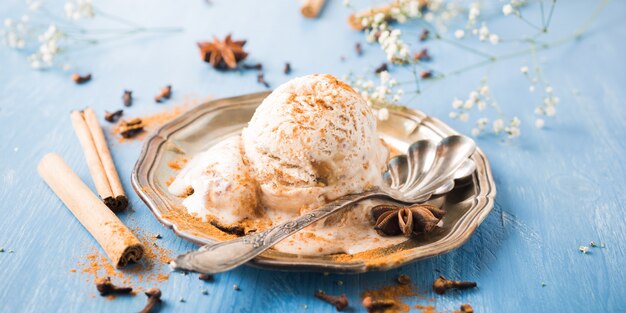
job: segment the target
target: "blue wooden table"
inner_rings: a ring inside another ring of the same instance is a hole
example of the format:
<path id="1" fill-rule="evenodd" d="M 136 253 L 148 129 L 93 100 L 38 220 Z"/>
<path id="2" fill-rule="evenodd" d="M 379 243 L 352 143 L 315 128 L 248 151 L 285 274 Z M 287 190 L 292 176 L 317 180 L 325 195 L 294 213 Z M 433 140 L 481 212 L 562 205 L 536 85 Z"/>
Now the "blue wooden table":
<path id="1" fill-rule="evenodd" d="M 504 142 L 487 133 L 476 140 L 490 159 L 498 189 L 496 207 L 467 243 L 453 252 L 387 272 L 347 275 L 272 271 L 243 267 L 217 276 L 213 283 L 200 282 L 195 275 L 172 274 L 165 282 L 141 281 L 131 272 L 133 286 L 162 288 L 165 302 L 162 312 L 334 312 L 335 308 L 312 297 L 318 288 L 332 294 L 347 293 L 354 311 L 361 311 L 360 294 L 365 290 L 392 284 L 399 273 L 409 274 L 423 295 L 434 300 L 406 299 L 408 304 L 435 305 L 438 311 L 455 310 L 462 303 L 470 303 L 477 312 L 624 312 L 626 308 L 626 141 L 626 61 L 626 1 L 612 1 L 581 37 L 537 53 L 536 61 L 560 98 L 559 113 L 541 130 L 534 128 L 533 108 L 541 99 L 528 91 L 528 82 L 518 69 L 534 62 L 528 54 L 508 58 L 433 82 L 426 82 L 421 94 L 406 104 L 442 119 L 468 135 L 472 126 L 447 117 L 453 97 L 465 97 L 486 76 L 502 110 L 521 119 L 521 138 Z M 81 272 L 80 262 L 97 247 L 95 242 L 35 172 L 38 160 L 52 150 L 62 155 L 79 176 L 93 188 L 84 157 L 71 127 L 68 111 L 90 105 L 98 112 L 120 108 L 122 89 L 132 89 L 137 97 L 133 106 L 125 110 L 126 116 L 140 116 L 166 110 L 188 99 L 232 96 L 266 89 L 256 82 L 256 73 L 218 73 L 200 60 L 194 43 L 233 32 L 235 37 L 246 39 L 251 62 L 263 62 L 266 80 L 275 86 L 291 77 L 313 73 L 367 73 L 384 61 L 384 54 L 377 47 L 365 45 L 363 35 L 346 27 L 347 11 L 339 1 L 330 1 L 319 20 L 303 20 L 296 1 L 214 1 L 213 6 L 201 1 L 111 1 L 99 4 L 101 9 L 144 25 L 182 27 L 184 31 L 166 35 L 133 37 L 72 54 L 70 60 L 80 72 L 93 72 L 93 81 L 77 87 L 62 70 L 32 71 L 24 55 L 0 46 L 0 249 L 0 312 L 120 312 L 141 310 L 145 302 L 144 295 L 107 300 L 96 295 L 91 275 Z M 155 242 L 173 255 L 196 248 L 159 224 L 129 185 L 131 172 L 143 141 L 117 143 L 106 125 L 112 152 L 133 208 L 119 217 L 142 234 L 161 234 L 163 238 Z M 550 41 L 568 35 L 589 17 L 600 0 L 558 1 L 552 23 Z M 441 41 L 425 42 L 435 59 L 429 65 L 446 72 L 475 61 L 476 56 Z M 437 296 L 429 288 L 438 274 L 478 282 L 478 289 Z M 534 32 L 525 23 L 502 16 L 493 18 L 492 31 L 521 34 Z M 2 1 L 0 17 L 19 17 L 26 5 L 21 1 Z M 173 84 L 173 100 L 156 105 L 152 98 L 165 84 Z M 523 11 L 529 20 L 539 16 L 539 5 L 533 4 Z M 494 51 L 502 49 L 468 40 L 464 44 Z M 589 246 L 591 241 L 606 245 L 581 253 L 578 246 Z M 364 55 L 358 58 L 354 51 L 355 41 L 364 43 Z M 281 73 L 285 62 L 290 62 L 294 71 L 290 77 Z M 54 0 L 47 5 L 62 12 L 63 3 Z M 165 266 L 160 264 L 152 272 L 167 273 Z M 403 69 L 392 67 L 392 73 L 403 75 Z"/>

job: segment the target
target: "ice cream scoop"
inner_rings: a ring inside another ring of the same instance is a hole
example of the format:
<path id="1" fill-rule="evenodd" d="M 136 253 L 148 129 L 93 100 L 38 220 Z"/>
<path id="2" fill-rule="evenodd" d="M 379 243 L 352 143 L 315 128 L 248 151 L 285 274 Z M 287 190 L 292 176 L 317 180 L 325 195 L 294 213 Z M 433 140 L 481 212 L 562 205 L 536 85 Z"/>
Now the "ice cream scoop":
<path id="1" fill-rule="evenodd" d="M 267 97 L 257 109 L 249 124 L 242 132 L 242 137 L 245 154 L 250 163 L 254 177 L 259 184 L 262 206 L 296 213 L 309 210 L 349 193 L 357 193 L 382 184 L 381 174 L 385 168 L 388 152 L 377 135 L 375 117 L 364 99 L 352 88 L 331 75 L 310 75 L 294 79 L 280 86 Z"/>
<path id="2" fill-rule="evenodd" d="M 197 155 L 186 164 L 169 187 L 171 193 L 178 196 L 187 196 L 182 202 L 190 214 L 196 215 L 206 220 L 207 214 L 215 217 L 220 224 L 227 225 L 258 216 L 258 189 L 256 181 L 254 180 L 243 156 L 240 135 L 223 140 L 203 153 Z"/>

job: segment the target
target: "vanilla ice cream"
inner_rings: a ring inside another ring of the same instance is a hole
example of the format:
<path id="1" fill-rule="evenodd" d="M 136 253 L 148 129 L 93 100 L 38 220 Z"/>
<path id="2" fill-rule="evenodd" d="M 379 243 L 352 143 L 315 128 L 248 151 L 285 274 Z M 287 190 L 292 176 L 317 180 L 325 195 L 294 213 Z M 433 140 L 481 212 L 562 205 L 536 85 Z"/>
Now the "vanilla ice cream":
<path id="1" fill-rule="evenodd" d="M 260 187 L 263 207 L 297 212 L 304 208 L 313 208 L 346 194 L 361 192 L 371 187 L 380 185 L 388 153 L 376 133 L 376 120 L 366 102 L 354 89 L 330 75 L 310 75 L 294 79 L 280 86 L 263 101 L 242 134 L 244 150 Z"/>
<path id="2" fill-rule="evenodd" d="M 185 197 L 183 204 L 191 215 L 195 215 L 206 220 L 208 214 L 216 218 L 221 224 L 226 225 L 242 221 L 247 218 L 259 217 L 258 194 L 257 182 L 253 179 L 242 153 L 241 136 L 235 136 L 227 139 L 217 144 L 206 151 L 196 156 L 185 165 L 169 187 L 171 193 L 178 196 Z"/>
<path id="3" fill-rule="evenodd" d="M 201 217 L 213 216 L 222 224 L 236 223 L 245 220 L 270 221 L 267 225 L 273 225 L 290 220 L 303 213 L 349 193 L 358 193 L 382 184 L 382 175 L 389 154 L 376 132 L 376 119 L 365 101 L 354 89 L 330 75 L 310 75 L 294 79 L 280 86 L 267 97 L 257 109 L 248 125 L 240 135 L 225 140 L 196 156 L 186 164 L 169 188 L 171 193 L 184 197 L 183 204 L 189 212 Z M 372 206 L 362 203 L 303 229 L 275 246 L 280 251 L 304 255 L 334 253 L 353 253 L 402 242 L 404 238 L 382 238 L 374 231 L 369 211 Z"/>

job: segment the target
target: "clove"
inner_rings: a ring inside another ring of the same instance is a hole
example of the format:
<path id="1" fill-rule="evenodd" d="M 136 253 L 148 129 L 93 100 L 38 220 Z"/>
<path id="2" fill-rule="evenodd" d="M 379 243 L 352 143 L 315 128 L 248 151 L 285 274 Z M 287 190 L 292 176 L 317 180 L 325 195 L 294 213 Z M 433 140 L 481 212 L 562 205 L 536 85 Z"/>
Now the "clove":
<path id="1" fill-rule="evenodd" d="M 419 61 L 425 61 L 425 62 L 433 60 L 432 59 L 432 58 L 428 52 L 428 50 L 429 49 L 425 48 L 414 54 L 414 60 Z"/>
<path id="2" fill-rule="evenodd" d="M 449 289 L 466 289 L 473 288 L 477 286 L 477 282 L 467 282 L 451 280 L 447 279 L 443 276 L 438 277 L 433 283 L 432 287 L 435 292 L 440 295 L 445 293 Z"/>
<path id="3" fill-rule="evenodd" d="M 105 296 L 113 294 L 128 294 L 132 292 L 132 287 L 119 287 L 111 283 L 111 281 L 110 277 L 106 277 L 106 278 L 99 279 L 96 283 L 96 287 L 99 292 L 101 296 Z"/>
<path id="4" fill-rule="evenodd" d="M 259 71 L 263 69 L 263 65 L 261 63 L 258 63 L 254 64 L 243 64 L 242 67 L 243 69 L 250 70 L 254 69 L 255 70 L 259 70 Z"/>
<path id="5" fill-rule="evenodd" d="M 384 71 L 388 71 L 388 67 L 387 63 L 382 63 L 380 66 L 375 69 L 375 73 L 378 74 Z"/>
<path id="6" fill-rule="evenodd" d="M 389 299 L 383 299 L 375 300 L 371 298 L 373 297 L 367 296 L 363 298 L 362 303 L 363 307 L 369 312 L 375 312 L 384 310 L 392 307 L 396 305 L 396 301 Z"/>
<path id="7" fill-rule="evenodd" d="M 132 105 L 133 100 L 132 95 L 132 91 L 128 90 L 124 90 L 124 93 L 122 97 L 123 102 L 124 106 L 129 107 Z"/>
<path id="8" fill-rule="evenodd" d="M 119 127 L 121 136 L 125 138 L 131 138 L 140 133 L 144 130 L 144 126 L 143 121 L 139 118 L 135 118 L 135 119 L 128 121 L 121 121 Z"/>
<path id="9" fill-rule="evenodd" d="M 109 122 L 113 123 L 117 121 L 123 114 L 123 110 L 116 110 L 118 111 L 111 112 L 105 111 L 104 119 Z"/>
<path id="10" fill-rule="evenodd" d="M 268 82 L 266 81 L 265 80 L 263 72 L 260 71 L 257 76 L 257 82 L 261 83 L 262 84 L 267 88 L 270 88 L 270 86 Z"/>
<path id="11" fill-rule="evenodd" d="M 429 70 L 425 70 L 421 72 L 420 77 L 423 79 L 428 79 L 432 78 L 433 74 L 433 72 Z"/>
<path id="12" fill-rule="evenodd" d="M 471 305 L 469 304 L 462 304 L 460 307 L 461 312 L 464 313 L 474 313 L 474 311 Z"/>
<path id="13" fill-rule="evenodd" d="M 289 75 L 291 72 L 291 66 L 289 62 L 286 62 L 283 70 L 284 74 Z"/>
<path id="14" fill-rule="evenodd" d="M 200 274 L 198 277 L 199 280 L 208 281 L 213 281 L 214 279 L 213 275 L 207 274 Z"/>
<path id="15" fill-rule="evenodd" d="M 160 92 L 155 98 L 155 101 L 159 103 L 160 103 L 166 100 L 166 99 L 170 99 L 172 91 L 172 89 L 171 85 L 166 85 L 168 86 L 163 87 Z"/>
<path id="16" fill-rule="evenodd" d="M 77 84 L 82 84 L 87 82 L 91 80 L 92 76 L 91 74 L 87 74 L 83 76 L 77 73 L 73 73 L 75 74 L 72 74 L 71 79 Z"/>
<path id="17" fill-rule="evenodd" d="M 347 306 L 348 308 L 348 299 L 344 293 L 340 296 L 336 296 L 328 295 L 319 289 L 318 291 L 316 291 L 314 295 L 318 298 L 324 301 L 334 305 L 337 311 L 343 311 Z"/>
<path id="18" fill-rule="evenodd" d="M 360 42 L 357 42 L 355 45 L 355 50 L 358 56 L 361 56 L 363 54 L 363 50 L 362 46 Z"/>
<path id="19" fill-rule="evenodd" d="M 160 297 L 161 299 L 161 290 L 157 288 L 149 288 L 145 293 L 148 298 L 146 305 L 140 312 L 141 313 L 148 313 L 152 311 L 155 307 L 157 304 L 161 302 Z"/>

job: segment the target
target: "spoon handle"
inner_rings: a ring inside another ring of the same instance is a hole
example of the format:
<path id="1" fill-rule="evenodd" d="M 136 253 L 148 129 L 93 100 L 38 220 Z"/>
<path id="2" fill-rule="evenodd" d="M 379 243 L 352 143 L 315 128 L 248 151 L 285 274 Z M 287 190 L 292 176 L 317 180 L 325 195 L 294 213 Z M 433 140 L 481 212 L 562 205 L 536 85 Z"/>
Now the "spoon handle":
<path id="1" fill-rule="evenodd" d="M 193 251 L 179 256 L 169 264 L 175 270 L 189 271 L 210 274 L 227 271 L 247 262 L 265 251 L 280 241 L 311 224 L 362 200 L 379 196 L 388 196 L 385 192 L 378 190 L 372 190 L 357 194 L 350 194 L 339 198 L 321 207 L 296 218 L 265 230 L 232 240 L 203 246 L 197 251 Z"/>

